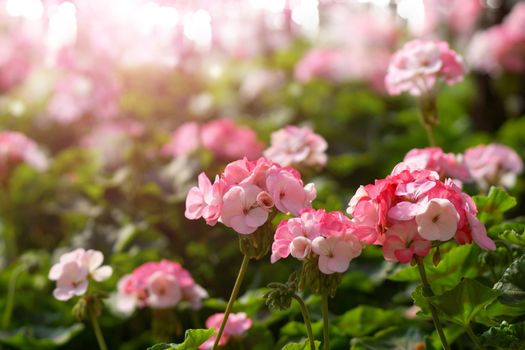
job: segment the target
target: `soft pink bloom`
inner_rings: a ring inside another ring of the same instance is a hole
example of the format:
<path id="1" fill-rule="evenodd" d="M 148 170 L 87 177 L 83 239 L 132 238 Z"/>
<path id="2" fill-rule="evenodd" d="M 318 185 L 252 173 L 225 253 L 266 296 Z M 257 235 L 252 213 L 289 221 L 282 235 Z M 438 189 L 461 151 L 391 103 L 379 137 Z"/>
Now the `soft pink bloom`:
<path id="1" fill-rule="evenodd" d="M 50 280 L 57 281 L 57 286 L 53 292 L 54 297 L 59 300 L 64 301 L 68 300 L 75 296 L 83 295 L 87 290 L 90 279 L 100 282 L 110 277 L 112 273 L 112 268 L 106 265 L 102 267 L 103 257 L 101 252 L 93 250 L 85 250 L 80 248 L 71 252 L 63 254 L 60 258 L 59 262 L 51 267 L 50 271 L 48 276 Z"/>
<path id="2" fill-rule="evenodd" d="M 258 140 L 255 132 L 251 129 L 247 127 L 237 125 L 229 119 L 224 118 L 211 121 L 203 125 L 201 131 L 201 138 L 203 146 L 214 154 L 218 158 L 229 160 L 245 157 L 249 159 L 257 159 L 262 153 L 263 147 L 262 143 Z"/>
<path id="3" fill-rule="evenodd" d="M 407 43 L 398 51 L 392 56 L 385 81 L 388 92 L 392 95 L 397 95 L 405 91 L 417 96 L 425 94 L 432 90 L 437 80 L 440 79 L 450 85 L 458 82 L 462 80 L 465 73 L 465 69 L 461 58 L 455 51 L 451 50 L 446 42 L 416 39 Z"/>
<path id="4" fill-rule="evenodd" d="M 0 95 L 9 91 L 21 83 L 26 77 L 30 71 L 32 63 L 31 58 L 32 45 L 27 37 L 20 31 L 2 29 L 0 36 Z"/>
<path id="5" fill-rule="evenodd" d="M 345 61 L 344 56 L 340 50 L 330 49 L 313 49 L 307 53 L 297 64 L 295 68 L 295 79 L 298 81 L 303 83 L 308 82 L 314 79 L 325 79 L 333 81 L 340 81 L 343 77 L 341 73 L 344 68 Z"/>
<path id="6" fill-rule="evenodd" d="M 172 133 L 171 138 L 169 143 L 165 145 L 162 149 L 162 155 L 176 156 L 187 155 L 192 153 L 197 150 L 201 146 L 200 135 L 200 127 L 198 123 L 194 122 L 187 122 L 182 124 Z"/>
<path id="7" fill-rule="evenodd" d="M 466 181 L 470 180 L 470 175 L 469 171 L 464 163 L 462 156 L 449 153 L 444 153 L 442 149 L 438 147 L 427 147 L 429 148 L 417 149 L 413 149 L 406 154 L 402 163 L 394 168 L 392 174 L 395 174 L 405 169 L 410 169 L 414 170 L 419 169 L 425 169 L 437 172 L 442 180 L 448 178 L 452 178 L 461 181 Z"/>
<path id="8" fill-rule="evenodd" d="M 327 160 L 326 150 L 328 146 L 326 140 L 319 135 L 315 134 L 309 127 L 304 127 L 300 128 L 295 126 L 288 126 L 271 134 L 271 144 L 269 148 L 264 151 L 264 156 L 268 159 L 273 161 L 283 166 L 290 166 L 303 164 L 307 166 L 317 167 L 321 167 L 325 165 Z"/>
<path id="9" fill-rule="evenodd" d="M 21 133 L 13 131 L 4 131 L 0 133 L 0 178 L 5 176 L 19 164 L 24 163 L 36 169 L 41 171 L 46 169 L 48 165 L 48 161 L 46 157 L 35 142 Z"/>
<path id="10" fill-rule="evenodd" d="M 388 238 L 388 232 L 398 224 L 417 225 L 417 233 L 423 239 L 445 241 L 453 238 L 460 244 L 471 243 L 473 240 L 484 249 L 491 249 L 495 245 L 487 235 L 482 224 L 476 219 L 477 210 L 474 201 L 465 193 L 450 179 L 441 182 L 437 173 L 426 169 L 408 169 L 399 169 L 385 179 L 378 180 L 374 183 L 360 188 L 350 203 L 348 211 L 352 218 L 352 226 L 353 234 L 366 243 L 382 245 L 387 244 L 387 256 L 392 259 L 393 251 L 398 250 L 404 247 L 402 253 L 408 255 L 411 251 L 410 245 L 415 236 L 405 236 L 396 234 L 394 238 Z"/>
<path id="11" fill-rule="evenodd" d="M 424 211 L 415 216 L 415 220 L 418 226 L 418 233 L 424 238 L 430 241 L 434 240 L 447 241 L 455 236 L 458 226 L 459 216 L 453 204 L 448 199 L 435 198 L 429 201 Z"/>
<path id="12" fill-rule="evenodd" d="M 198 187 L 192 187 L 188 193 L 186 200 L 186 209 L 185 214 L 186 218 L 194 220 L 203 217 L 209 225 L 214 225 L 218 220 L 221 213 L 223 202 L 223 185 L 220 179 L 216 178 L 214 183 L 212 185 L 205 173 L 201 173 L 198 178 Z"/>
<path id="13" fill-rule="evenodd" d="M 483 9 L 482 4 L 479 0 L 424 0 L 424 5 L 425 11 L 424 16 L 425 20 L 422 28 L 413 28 L 418 36 L 424 36 L 439 32 L 439 26 L 444 25 L 452 34 L 459 35 L 467 35 L 473 30 Z"/>
<path id="14" fill-rule="evenodd" d="M 311 202 L 315 199 L 316 195 L 315 187 L 311 184 L 304 186 L 301 180 L 285 169 L 272 169 L 267 176 L 266 184 L 268 191 L 274 200 L 275 207 L 280 211 L 284 213 L 291 213 L 297 216 L 302 209 L 311 207 Z"/>
<path id="15" fill-rule="evenodd" d="M 223 198 L 223 204 L 221 212 L 221 221 L 227 226 L 232 228 L 237 232 L 243 234 L 248 234 L 252 233 L 266 222 L 269 213 L 268 209 L 258 206 L 257 199 L 262 190 L 257 186 L 250 184 L 242 184 L 230 188 L 225 194 Z"/>
<path id="16" fill-rule="evenodd" d="M 121 312 L 130 313 L 137 307 L 149 307 L 159 309 L 174 307 L 181 301 L 187 301 L 196 309 L 201 306 L 201 300 L 207 297 L 206 291 L 194 281 L 189 272 L 183 268 L 177 263 L 167 260 L 163 260 L 159 262 L 148 262 L 138 267 L 130 274 L 123 276 L 118 283 L 118 290 L 116 306 Z"/>
<path id="17" fill-rule="evenodd" d="M 224 331 L 219 341 L 219 345 L 222 346 L 226 345 L 231 337 L 235 337 L 240 336 L 250 329 L 253 323 L 251 319 L 247 317 L 246 313 L 241 312 L 239 313 L 231 313 L 229 316 L 225 326 Z M 217 333 L 225 314 L 223 313 L 217 313 L 212 315 L 206 320 L 206 325 L 207 329 L 214 328 Z M 216 338 L 215 334 L 198 348 L 202 350 L 207 350 L 212 348 Z"/>
<path id="18" fill-rule="evenodd" d="M 465 162 L 472 176 L 481 188 L 486 189 L 492 185 L 510 188 L 514 186 L 517 176 L 523 172 L 523 162 L 518 154 L 512 148 L 499 144 L 490 144 L 488 145 L 480 145 L 466 150 L 465 155 Z"/>
<path id="19" fill-rule="evenodd" d="M 418 234 L 416 225 L 415 225 L 413 220 L 392 225 L 386 233 L 386 237 L 383 243 L 383 253 L 386 261 L 398 261 L 402 263 L 407 263 L 411 261 L 414 254 L 418 256 L 426 256 L 432 247 L 432 242 L 424 239 Z"/>
<path id="20" fill-rule="evenodd" d="M 325 274 L 342 273 L 347 270 L 352 259 L 360 255 L 362 250 L 362 244 L 353 234 L 347 234 L 342 236 L 318 237 L 312 241 L 312 251 L 319 255 L 318 267 L 321 272 Z"/>

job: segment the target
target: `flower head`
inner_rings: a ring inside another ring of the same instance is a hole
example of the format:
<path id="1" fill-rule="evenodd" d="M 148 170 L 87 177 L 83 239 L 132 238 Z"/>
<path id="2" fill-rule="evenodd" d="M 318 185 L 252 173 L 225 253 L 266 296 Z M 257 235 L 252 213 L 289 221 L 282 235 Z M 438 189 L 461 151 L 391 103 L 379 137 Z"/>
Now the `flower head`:
<path id="1" fill-rule="evenodd" d="M 245 313 L 242 312 L 238 313 L 231 313 L 228 318 L 224 331 L 219 341 L 219 345 L 222 346 L 226 345 L 231 337 L 239 336 L 243 334 L 251 328 L 253 322 Z M 217 332 L 224 317 L 224 313 L 217 313 L 212 315 L 207 319 L 206 324 L 206 328 L 214 328 Z M 198 348 L 202 350 L 207 350 L 212 348 L 216 338 L 215 334 Z"/>

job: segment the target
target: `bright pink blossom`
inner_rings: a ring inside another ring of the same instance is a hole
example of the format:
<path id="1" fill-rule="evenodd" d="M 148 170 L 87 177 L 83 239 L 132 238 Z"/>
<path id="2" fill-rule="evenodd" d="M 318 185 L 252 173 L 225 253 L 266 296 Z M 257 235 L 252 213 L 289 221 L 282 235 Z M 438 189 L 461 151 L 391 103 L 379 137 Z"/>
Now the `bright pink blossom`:
<path id="1" fill-rule="evenodd" d="M 267 188 L 274 201 L 274 204 L 278 210 L 284 213 L 291 213 L 297 216 L 302 209 L 310 207 L 313 200 L 316 196 L 316 190 L 312 183 L 304 186 L 300 178 L 298 178 L 292 173 L 284 169 L 273 169 L 269 171 L 266 182 Z"/>
<path id="2" fill-rule="evenodd" d="M 194 281 L 189 272 L 183 268 L 177 263 L 167 260 L 163 260 L 159 262 L 148 262 L 138 267 L 130 274 L 123 276 L 118 283 L 118 290 L 116 307 L 122 312 L 130 313 L 137 307 L 142 308 L 146 306 L 157 309 L 161 309 L 173 307 L 182 301 L 186 301 L 190 303 L 194 309 L 200 308 L 202 299 L 207 297 L 206 291 Z"/>
<path id="3" fill-rule="evenodd" d="M 347 270 L 352 259 L 360 255 L 362 250 L 362 245 L 358 238 L 350 233 L 342 236 L 317 237 L 312 242 L 312 248 L 313 252 L 319 255 L 318 266 L 320 271 L 325 274 L 342 273 Z"/>
<path id="4" fill-rule="evenodd" d="M 219 345 L 222 346 L 226 345 L 231 337 L 235 337 L 240 336 L 250 329 L 253 323 L 251 319 L 247 317 L 246 313 L 241 312 L 239 313 L 231 313 L 229 316 L 225 326 L 224 331 L 219 341 Z M 225 314 L 223 313 L 217 313 L 212 315 L 206 320 L 206 325 L 207 329 L 214 328 L 217 333 Z M 198 348 L 202 350 L 207 350 L 212 349 L 214 343 L 216 339 L 216 335 L 214 335 Z"/>
<path id="5" fill-rule="evenodd" d="M 223 185 L 218 177 L 212 185 L 205 173 L 201 173 L 198 177 L 198 187 L 191 188 L 186 199 L 186 209 L 185 214 L 186 218 L 194 220 L 203 217 L 209 225 L 214 225 L 220 216 L 223 203 Z"/>
<path id="6" fill-rule="evenodd" d="M 327 159 L 326 150 L 328 146 L 326 140 L 319 135 L 315 134 L 309 127 L 304 127 L 300 128 L 295 126 L 288 126 L 271 134 L 271 144 L 269 148 L 264 151 L 265 157 L 283 166 L 291 166 L 305 164 L 303 165 L 314 167 L 323 167 L 326 163 Z"/>
<path id="7" fill-rule="evenodd" d="M 398 51 L 392 56 L 385 81 L 388 92 L 392 95 L 397 95 L 405 91 L 416 96 L 423 95 L 430 92 L 439 78 L 450 85 L 462 81 L 465 71 L 462 59 L 455 51 L 451 50 L 446 42 L 442 42 L 416 39 L 407 43 Z"/>
<path id="8" fill-rule="evenodd" d="M 35 142 L 21 133 L 13 131 L 0 132 L 0 178 L 5 176 L 19 164 L 24 163 L 40 171 L 47 169 L 48 162 L 46 157 Z"/>
<path id="9" fill-rule="evenodd" d="M 262 191 L 260 188 L 252 184 L 242 184 L 230 188 L 225 194 L 223 200 L 223 204 L 221 212 L 221 221 L 227 226 L 232 228 L 237 232 L 243 234 L 248 234 L 252 233 L 266 222 L 268 217 L 269 211 L 264 207 L 259 206 L 257 200 L 258 196 Z"/>
<path id="10" fill-rule="evenodd" d="M 523 172 L 523 162 L 518 154 L 511 148 L 507 146 L 499 144 L 491 144 L 487 145 L 480 145 L 466 150 L 465 155 L 465 162 L 472 176 L 481 188 L 486 189 L 492 185 L 510 188 L 514 186 L 517 176 Z"/>
<path id="11" fill-rule="evenodd" d="M 64 301 L 68 300 L 75 296 L 79 296 L 86 293 L 90 279 L 97 281 L 102 281 L 110 277 L 112 273 L 112 269 L 109 265 L 101 266 L 104 258 L 101 252 L 93 250 L 86 250 L 79 248 L 71 252 L 63 254 L 60 258 L 59 262 L 52 266 L 48 275 L 49 279 L 57 282 L 57 286 L 53 292 L 54 297 L 59 300 Z"/>

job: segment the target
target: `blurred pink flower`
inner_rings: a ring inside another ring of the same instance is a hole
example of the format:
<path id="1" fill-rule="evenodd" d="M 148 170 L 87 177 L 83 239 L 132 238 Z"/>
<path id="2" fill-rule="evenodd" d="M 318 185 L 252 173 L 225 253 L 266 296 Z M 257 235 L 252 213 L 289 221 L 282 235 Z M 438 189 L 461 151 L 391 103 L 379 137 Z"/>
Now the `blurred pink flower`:
<path id="1" fill-rule="evenodd" d="M 465 162 L 471 174 L 474 179 L 482 189 L 488 189 L 491 185 L 509 188 L 514 187 L 517 176 L 523 172 L 523 162 L 518 154 L 511 148 L 504 145 L 494 143 L 487 145 L 481 145 L 467 149 L 465 153 Z"/>
<path id="2" fill-rule="evenodd" d="M 87 290 L 90 278 L 96 281 L 102 281 L 110 277 L 113 271 L 111 267 L 106 265 L 101 266 L 104 258 L 101 252 L 93 250 L 85 250 L 81 248 L 62 255 L 58 263 L 52 266 L 48 275 L 49 279 L 57 282 L 57 286 L 53 292 L 54 297 L 59 300 L 64 301 L 68 300 L 75 296 L 79 296 L 85 294 Z"/>
<path id="3" fill-rule="evenodd" d="M 229 316 L 225 326 L 224 331 L 219 341 L 219 345 L 222 346 L 226 345 L 231 337 L 235 337 L 240 336 L 251 328 L 253 322 L 245 313 L 241 312 L 239 313 L 231 313 Z M 217 313 L 212 315 L 206 320 L 206 325 L 207 329 L 214 328 L 217 333 L 225 314 L 223 313 Z M 214 343 L 216 339 L 216 335 L 214 335 L 198 348 L 202 350 L 207 350 L 212 349 Z"/>
<path id="4" fill-rule="evenodd" d="M 172 133 L 171 138 L 169 143 L 165 145 L 162 149 L 162 154 L 166 156 L 175 156 L 187 155 L 192 153 L 201 147 L 200 134 L 200 127 L 198 123 L 194 122 L 187 122 L 182 124 Z"/>
<path id="5" fill-rule="evenodd" d="M 31 59 L 33 47 L 28 38 L 20 31 L 13 27 L 13 30 L 3 31 L 0 34 L 0 94 L 3 94 L 9 91 L 21 83 L 27 76 L 31 69 L 32 64 Z"/>
<path id="6" fill-rule="evenodd" d="M 315 133 L 308 127 L 288 126 L 284 128 L 272 133 L 271 138 L 271 146 L 264 151 L 264 156 L 268 159 L 273 161 L 283 166 L 294 166 L 303 165 L 314 167 L 323 167 L 326 163 L 327 159 L 326 150 L 328 145 L 325 139 L 321 136 Z"/>
<path id="7" fill-rule="evenodd" d="M 7 176 L 11 170 L 15 168 L 18 164 L 24 163 L 40 171 L 47 169 L 48 165 L 48 161 L 46 157 L 35 142 L 21 133 L 13 131 L 4 131 L 0 133 L 0 178 Z"/>
<path id="8" fill-rule="evenodd" d="M 183 268 L 180 264 L 167 260 L 163 260 L 159 262 L 150 262 L 143 264 L 135 269 L 132 273 L 124 276 L 119 280 L 116 306 L 121 312 L 128 313 L 133 312 L 136 307 L 142 308 L 147 306 L 152 308 L 159 309 L 174 307 L 181 301 L 189 301 L 194 309 L 200 308 L 202 299 L 207 297 L 206 291 L 194 281 L 189 272 Z"/>
<path id="9" fill-rule="evenodd" d="M 300 82 L 305 83 L 315 79 L 325 79 L 331 81 L 338 81 L 343 77 L 340 73 L 344 66 L 344 56 L 340 50 L 330 49 L 312 49 L 298 62 L 295 68 L 295 79 Z"/>
<path id="10" fill-rule="evenodd" d="M 413 95 L 417 96 L 428 93 L 432 90 L 437 80 L 440 79 L 450 85 L 462 81 L 465 71 L 462 59 L 455 51 L 451 50 L 446 42 L 415 39 L 405 44 L 402 49 L 398 50 L 391 58 L 385 82 L 388 92 L 392 95 L 397 95 L 405 91 Z"/>

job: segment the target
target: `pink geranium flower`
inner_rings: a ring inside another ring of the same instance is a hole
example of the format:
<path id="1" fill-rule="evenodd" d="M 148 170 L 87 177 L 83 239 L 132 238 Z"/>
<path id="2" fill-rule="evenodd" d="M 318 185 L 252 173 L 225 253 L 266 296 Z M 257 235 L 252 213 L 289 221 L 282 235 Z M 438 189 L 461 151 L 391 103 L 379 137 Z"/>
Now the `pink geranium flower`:
<path id="1" fill-rule="evenodd" d="M 136 308 L 150 307 L 156 309 L 162 309 L 174 307 L 182 301 L 186 301 L 190 303 L 194 309 L 200 308 L 202 299 L 207 297 L 206 291 L 194 281 L 189 272 L 183 268 L 180 264 L 167 260 L 163 260 L 159 262 L 148 262 L 138 267 L 130 274 L 123 276 L 118 283 L 118 289 L 116 305 L 118 310 L 124 313 L 131 313 Z"/>
<path id="2" fill-rule="evenodd" d="M 318 267 L 321 272 L 325 274 L 342 273 L 347 270 L 352 259 L 360 255 L 362 250 L 362 243 L 353 235 L 349 234 L 344 236 L 317 237 L 312 242 L 312 249 L 319 257 Z"/>
<path id="3" fill-rule="evenodd" d="M 256 229 L 264 224 L 267 220 L 269 211 L 265 207 L 258 206 L 257 199 L 262 190 L 258 187 L 252 184 L 242 184 L 230 188 L 225 194 L 223 199 L 224 203 L 221 212 L 221 220 L 226 226 L 231 227 L 237 232 L 243 234 L 248 234 L 253 233 Z"/>
<path id="4" fill-rule="evenodd" d="M 517 176 L 523 172 L 523 162 L 518 154 L 512 148 L 499 144 L 490 144 L 488 145 L 480 145 L 466 150 L 465 155 L 465 162 L 472 176 L 481 188 L 486 189 L 492 185 L 510 188 L 514 186 Z"/>
<path id="5" fill-rule="evenodd" d="M 231 337 L 235 337 L 240 336 L 250 329 L 253 323 L 251 319 L 247 317 L 246 313 L 241 312 L 239 313 L 231 313 L 228 318 L 224 331 L 219 341 L 219 345 L 222 346 L 226 345 Z M 208 318 L 206 322 L 206 326 L 208 329 L 213 328 L 218 332 L 218 330 L 224 317 L 224 313 L 217 313 L 212 315 Z M 199 349 L 204 350 L 208 350 L 212 348 L 214 343 L 216 339 L 216 335 L 214 335 L 199 347 Z"/>
<path id="6" fill-rule="evenodd" d="M 15 167 L 22 163 L 24 163 L 40 171 L 45 170 L 48 166 L 48 161 L 46 157 L 35 142 L 21 133 L 13 131 L 0 132 L 0 178 L 7 176 Z"/>
<path id="7" fill-rule="evenodd" d="M 191 188 L 186 199 L 186 209 L 185 214 L 186 218 L 194 220 L 203 217 L 209 225 L 214 225 L 217 221 L 220 215 L 223 203 L 223 184 L 217 177 L 213 185 L 204 173 L 201 173 L 198 177 L 198 187 Z"/>
<path id="8" fill-rule="evenodd" d="M 64 301 L 68 300 L 75 296 L 79 296 L 86 293 L 90 279 L 100 282 L 110 277 L 112 273 L 112 269 L 109 265 L 101 266 L 103 261 L 103 253 L 93 250 L 85 250 L 81 248 L 62 255 L 58 263 L 52 266 L 48 275 L 49 279 L 57 282 L 57 286 L 53 292 L 54 297 L 59 300 Z"/>
<path id="9" fill-rule="evenodd" d="M 269 148 L 264 151 L 265 157 L 283 166 L 304 165 L 314 167 L 323 167 L 326 163 L 327 159 L 326 150 L 328 146 L 326 140 L 319 135 L 315 134 L 310 128 L 305 127 L 288 126 L 271 134 L 271 144 Z"/>
<path id="10" fill-rule="evenodd" d="M 407 43 L 398 51 L 391 58 L 387 74 L 385 80 L 385 84 L 388 92 L 392 95 L 397 95 L 406 91 L 415 96 L 423 95 L 431 91 L 438 79 L 440 79 L 450 85 L 462 81 L 465 71 L 462 59 L 455 51 L 451 50 L 446 42 L 415 39 Z"/>
<path id="11" fill-rule="evenodd" d="M 398 261 L 402 263 L 409 263 L 412 259 L 414 255 L 421 256 L 426 256 L 431 248 L 432 246 L 432 242 L 424 239 L 418 234 L 417 228 L 413 221 L 409 221 L 395 224 L 387 230 L 383 246 L 383 253 L 386 261 Z"/>

